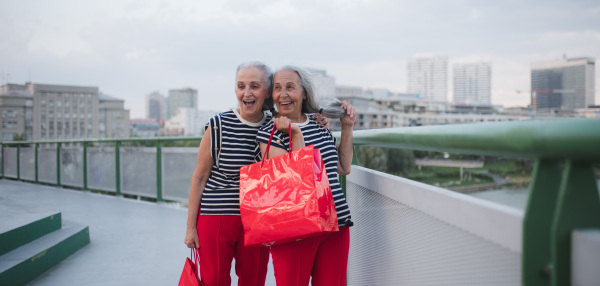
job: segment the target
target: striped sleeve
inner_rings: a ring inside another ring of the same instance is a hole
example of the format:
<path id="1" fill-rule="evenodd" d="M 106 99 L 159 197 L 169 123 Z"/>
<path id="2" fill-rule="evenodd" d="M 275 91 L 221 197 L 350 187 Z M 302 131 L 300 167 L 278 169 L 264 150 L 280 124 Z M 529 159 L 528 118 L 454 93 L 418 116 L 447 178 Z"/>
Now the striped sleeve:
<path id="1" fill-rule="evenodd" d="M 259 143 L 263 143 L 268 144 L 269 140 L 274 124 L 272 120 L 267 123 L 261 127 L 259 129 L 256 136 L 256 141 Z M 282 149 L 288 150 L 289 143 L 288 141 L 288 137 L 277 130 L 275 130 L 273 137 L 271 141 L 271 146 L 278 147 Z"/>

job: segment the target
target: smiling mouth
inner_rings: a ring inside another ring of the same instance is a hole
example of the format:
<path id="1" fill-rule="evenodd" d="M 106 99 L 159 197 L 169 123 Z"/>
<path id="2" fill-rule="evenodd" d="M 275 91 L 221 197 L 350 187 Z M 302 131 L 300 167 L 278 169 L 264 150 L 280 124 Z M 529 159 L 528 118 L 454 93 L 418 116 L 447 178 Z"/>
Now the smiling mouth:
<path id="1" fill-rule="evenodd" d="M 249 108 L 253 106 L 256 102 L 255 100 L 243 100 L 243 103 L 245 107 Z"/>
<path id="2" fill-rule="evenodd" d="M 284 106 L 288 106 L 292 104 L 294 102 L 282 102 L 281 105 Z"/>

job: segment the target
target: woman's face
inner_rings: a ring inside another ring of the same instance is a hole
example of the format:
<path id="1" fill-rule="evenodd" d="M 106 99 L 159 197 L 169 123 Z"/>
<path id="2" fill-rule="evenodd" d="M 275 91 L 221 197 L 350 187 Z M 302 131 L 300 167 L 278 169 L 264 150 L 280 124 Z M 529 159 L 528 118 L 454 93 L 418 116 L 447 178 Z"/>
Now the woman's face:
<path id="1" fill-rule="evenodd" d="M 300 77 L 295 71 L 289 70 L 281 70 L 275 74 L 273 85 L 273 98 L 277 108 L 278 113 L 289 118 L 294 118 L 300 116 L 302 113 L 302 105 L 303 101 L 306 97 L 300 82 Z"/>
<path id="2" fill-rule="evenodd" d="M 260 69 L 250 66 L 242 69 L 238 72 L 236 82 L 236 96 L 238 100 L 240 108 L 240 114 L 245 120 L 254 119 L 260 116 L 262 119 L 262 107 L 264 102 L 267 97 L 267 85 L 264 81 L 264 74 Z"/>

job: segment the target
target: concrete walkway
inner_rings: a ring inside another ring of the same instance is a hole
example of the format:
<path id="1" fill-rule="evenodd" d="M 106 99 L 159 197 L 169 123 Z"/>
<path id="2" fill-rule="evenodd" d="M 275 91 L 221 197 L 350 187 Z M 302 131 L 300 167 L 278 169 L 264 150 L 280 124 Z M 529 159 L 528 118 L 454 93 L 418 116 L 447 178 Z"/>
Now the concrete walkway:
<path id="1" fill-rule="evenodd" d="M 191 251 L 183 244 L 187 215 L 187 209 L 180 206 L 148 202 L 81 191 L 20 182 L 3 179 L 0 183 L 0 212 L 3 205 L 42 208 L 61 212 L 63 220 L 68 220 L 89 226 L 91 243 L 68 258 L 30 284 L 35 286 L 44 285 L 177 285 L 185 260 Z M 267 285 L 275 285 L 272 265 L 267 276 Z M 232 285 L 237 285 L 237 278 L 232 271 Z"/>

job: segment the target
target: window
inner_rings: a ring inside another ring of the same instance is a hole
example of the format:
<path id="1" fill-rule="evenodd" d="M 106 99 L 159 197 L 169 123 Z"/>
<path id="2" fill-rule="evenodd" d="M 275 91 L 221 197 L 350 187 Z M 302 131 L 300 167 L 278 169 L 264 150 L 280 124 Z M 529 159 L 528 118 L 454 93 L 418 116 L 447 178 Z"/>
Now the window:
<path id="1" fill-rule="evenodd" d="M 13 139 L 14 133 L 4 132 L 2 134 L 2 140 L 4 141 L 8 141 Z"/>
<path id="2" fill-rule="evenodd" d="M 5 118 L 12 118 L 17 117 L 18 113 L 17 110 L 10 109 L 6 109 L 2 111 L 2 117 Z"/>
<path id="3" fill-rule="evenodd" d="M 17 127 L 17 121 L 3 121 L 2 124 L 2 128 L 7 129 L 16 129 Z M 12 138 L 11 139 L 12 141 Z"/>

